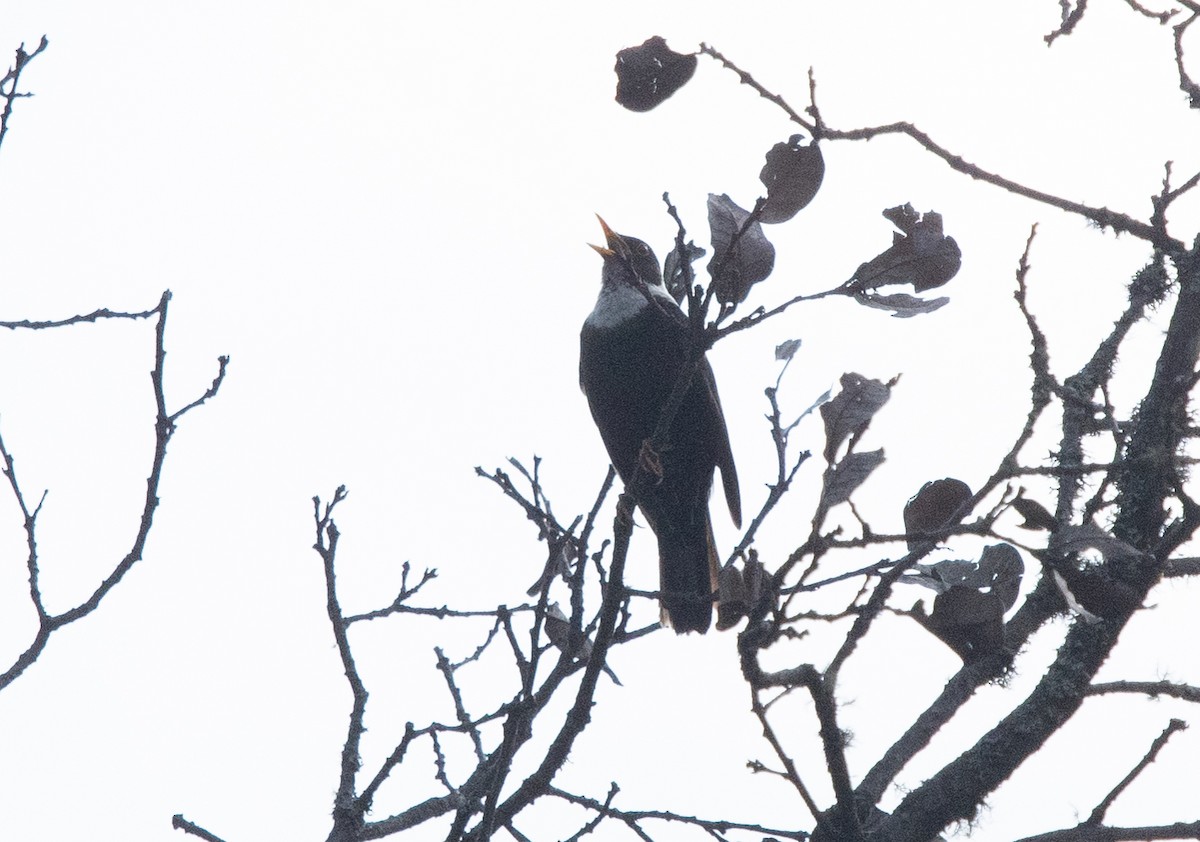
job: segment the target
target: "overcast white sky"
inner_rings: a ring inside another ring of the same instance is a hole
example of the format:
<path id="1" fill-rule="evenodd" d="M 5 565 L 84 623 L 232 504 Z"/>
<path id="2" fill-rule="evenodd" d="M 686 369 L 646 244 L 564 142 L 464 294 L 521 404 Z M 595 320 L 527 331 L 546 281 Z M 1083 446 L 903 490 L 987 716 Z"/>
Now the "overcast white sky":
<path id="1" fill-rule="evenodd" d="M 0 320 L 60 318 L 98 308 L 148 310 L 170 288 L 167 389 L 174 408 L 204 391 L 222 353 L 233 359 L 219 397 L 185 418 L 171 447 L 148 556 L 95 615 L 56 636 L 39 663 L 0 696 L 0 839 L 176 839 L 169 818 L 179 811 L 229 840 L 324 839 L 349 701 L 324 612 L 320 561 L 312 550 L 311 496 L 350 487 L 340 513 L 343 598 L 351 612 L 389 603 L 404 559 L 442 572 L 427 601 L 479 608 L 520 603 L 544 556 L 527 521 L 472 469 L 538 453 L 558 513 L 587 510 L 607 461 L 577 385 L 577 331 L 598 290 L 595 213 L 665 252 L 674 230 L 658 197 L 669 189 L 696 240 L 706 245 L 704 199 L 710 190 L 752 205 L 764 151 L 794 131 L 781 114 L 707 59 L 688 88 L 648 115 L 629 114 L 613 103 L 613 53 L 657 33 L 682 52 L 709 41 L 802 109 L 813 65 L 825 118 L 840 129 L 907 118 L 969 160 L 1064 197 L 1144 216 L 1169 158 L 1183 178 L 1200 167 L 1200 117 L 1187 111 L 1172 66 L 1169 33 L 1117 3 L 1095 3 L 1077 34 L 1047 50 L 1041 39 L 1058 21 L 1054 0 L 1011 0 L 1003 6 L 955 2 L 566 4 L 8 2 L 0 15 L 0 51 L 49 35 L 51 47 L 30 66 L 0 159 Z M 943 311 L 909 321 L 827 300 L 721 344 L 713 355 L 748 508 L 755 509 L 773 472 L 761 390 L 775 380 L 774 344 L 803 337 L 783 399 L 796 412 L 848 370 L 904 380 L 871 434 L 890 458 L 860 499 L 876 528 L 898 529 L 901 504 L 926 480 L 949 475 L 981 483 L 1024 418 L 1028 344 L 1012 300 L 1013 271 L 1032 222 L 1040 222 L 1031 293 L 1060 373 L 1078 364 L 1117 313 L 1128 274 L 1146 258 L 1140 245 L 962 178 L 903 139 L 828 146 L 824 190 L 792 223 L 772 230 L 778 263 L 751 303 L 770 303 L 837 284 L 891 241 L 881 210 L 905 202 L 942 213 L 965 258 Z M 0 334 L 0 427 L 29 496 L 49 489 L 38 533 L 50 608 L 76 603 L 129 547 L 152 450 L 151 326 L 113 323 L 49 332 Z M 803 809 L 782 786 L 749 777 L 744 761 L 769 755 L 749 714 L 731 634 L 684 639 L 663 633 L 622 649 L 612 663 L 626 687 L 602 686 L 594 724 L 580 741 L 562 783 L 597 798 L 617 779 L 626 805 L 795 826 Z M 1092 704 L 993 800 L 973 838 L 996 840 L 1072 824 L 1137 761 L 1177 706 L 1107 700 Z M 859 776 L 951 674 L 958 660 L 935 639 L 897 619 L 844 678 L 853 775 Z M 444 690 L 432 665 L 438 626 L 396 623 L 357 630 L 372 697 L 367 767 L 392 747 L 407 721 L 446 715 Z M 1189 731 L 1110 814 L 1132 825 L 1192 819 L 1200 737 Z M 913 786 L 1022 697 L 1051 655 L 1061 624 L 1044 633 L 1010 689 L 990 688 L 904 777 Z M 0 661 L 6 666 L 32 635 L 16 506 L 0 493 Z M 1145 636 L 1118 652 L 1106 676 L 1200 681 L 1195 648 L 1162 649 Z M 764 552 L 785 553 L 803 531 L 820 469 L 812 463 L 791 503 L 762 534 Z M 1139 628 L 1187 638 L 1181 585 L 1158 590 Z M 823 793 L 812 719 L 798 706 L 792 739 Z M 631 559 L 633 584 L 655 588 L 650 540 Z M 1174 234 L 1190 240 L 1200 218 L 1196 199 L 1181 208 Z M 1123 359 L 1131 399 L 1149 360 L 1130 351 Z M 399 786 L 380 795 L 378 815 L 416 800 Z M 810 422 L 796 435 L 819 452 L 820 425 Z M 452 658 L 469 653 L 475 637 L 445 642 Z M 721 545 L 733 544 L 732 526 L 717 514 Z M 410 783 L 428 789 L 430 769 L 419 766 Z M 572 829 L 527 827 L 537 839 Z M 1096 735 L 1112 742 L 1102 763 Z"/>

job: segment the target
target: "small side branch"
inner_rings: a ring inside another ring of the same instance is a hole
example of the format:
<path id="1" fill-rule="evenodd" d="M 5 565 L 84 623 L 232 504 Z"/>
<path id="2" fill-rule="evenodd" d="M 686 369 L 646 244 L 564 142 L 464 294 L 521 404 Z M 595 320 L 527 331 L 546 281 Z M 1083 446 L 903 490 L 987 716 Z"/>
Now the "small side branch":
<path id="1" fill-rule="evenodd" d="M 715 839 L 720 839 L 731 830 L 739 830 L 764 836 L 803 842 L 809 835 L 803 831 L 791 830 L 735 821 L 706 819 L 663 810 L 622 810 L 611 805 L 611 796 L 617 788 L 614 783 L 606 802 L 570 793 L 553 786 L 548 789 L 548 794 L 589 810 L 606 815 L 625 824 L 642 838 L 649 838 L 636 825 L 650 821 L 681 824 L 705 830 Z"/>
<path id="2" fill-rule="evenodd" d="M 215 396 L 224 378 L 228 357 L 220 357 L 218 374 L 209 388 L 201 397 L 173 414 L 168 412 L 164 389 L 165 367 L 165 340 L 170 290 L 165 290 L 155 309 L 136 313 L 116 312 L 105 309 L 59 321 L 39 322 L 0 322 L 0 327 L 39 329 L 55 328 L 112 318 L 125 319 L 156 318 L 154 362 L 151 378 L 156 410 L 154 451 L 138 530 L 129 551 L 85 601 L 57 615 L 46 614 L 39 587 L 39 562 L 36 551 L 36 517 L 41 505 L 30 511 L 20 490 L 7 448 L 0 440 L 0 458 L 4 458 L 4 471 L 25 518 L 27 541 L 30 551 L 28 562 L 32 603 L 39 619 L 39 627 L 32 642 L 0 677 L 0 690 L 12 683 L 41 655 L 53 632 L 92 613 L 141 558 L 153 524 L 153 518 L 159 504 L 158 491 L 164 467 L 168 444 L 176 430 L 176 421 L 186 412 Z"/>
<path id="3" fill-rule="evenodd" d="M 195 836 L 208 842 L 225 842 L 221 838 L 200 826 L 188 820 L 182 814 L 176 814 L 172 820 L 172 829 L 181 830 L 190 835 Z"/>
<path id="4" fill-rule="evenodd" d="M 1160 696 L 1167 696 L 1191 702 L 1200 703 L 1200 686 L 1181 684 L 1164 680 L 1155 682 L 1117 681 L 1092 684 L 1087 691 L 1087 695 L 1103 695 L 1113 693 L 1132 693 L 1145 695 L 1152 698 Z"/>
<path id="5" fill-rule="evenodd" d="M 536 770 L 526 778 L 508 798 L 493 807 L 489 805 L 479 825 L 467 837 L 472 840 L 490 840 L 495 828 L 509 825 L 515 815 L 543 794 L 565 762 L 576 739 L 590 722 L 592 705 L 598 678 L 606 662 L 607 653 L 614 636 L 624 597 L 624 567 L 632 534 L 634 497 L 627 488 L 619 497 L 614 522 L 614 550 L 602 604 L 600 620 L 589 659 L 583 673 L 575 700 L 562 727 L 551 743 Z"/>
<path id="6" fill-rule="evenodd" d="M 338 486 L 330 503 L 323 504 L 317 496 L 313 498 L 316 539 L 314 548 L 322 559 L 326 589 L 326 609 L 346 678 L 352 692 L 352 706 L 341 761 L 341 767 L 334 809 L 334 834 L 360 827 L 363 821 L 360 802 L 355 795 L 355 777 L 361 761 L 360 744 L 364 730 L 364 719 L 368 693 L 359 675 L 347 635 L 347 623 L 341 609 L 336 589 L 335 560 L 340 533 L 332 516 L 335 508 L 348 495 L 345 486 Z"/>
<path id="7" fill-rule="evenodd" d="M 1200 85 L 1189 74 L 1185 65 L 1183 39 L 1187 30 L 1200 16 L 1200 7 L 1193 7 L 1191 17 L 1174 27 L 1174 49 L 1180 89 L 1187 95 L 1192 108 L 1200 108 Z"/>
<path id="8" fill-rule="evenodd" d="M 27 53 L 23 42 L 17 49 L 14 64 L 0 81 L 0 96 L 4 101 L 3 110 L 0 114 L 0 146 L 2 144 L 7 132 L 14 103 L 16 99 L 31 96 L 31 94 L 18 92 L 18 86 L 20 75 L 29 62 L 45 50 L 48 46 L 48 39 L 44 34 L 37 48 L 31 53 Z"/>
<path id="9" fill-rule="evenodd" d="M 1122 781 L 1110 792 L 1106 795 L 1083 824 L 1093 826 L 1099 826 L 1108 810 L 1119 796 L 1137 777 L 1141 772 L 1154 762 L 1158 754 L 1174 733 L 1186 729 L 1186 723 L 1178 719 L 1172 719 L 1165 730 L 1156 738 L 1147 753 Z"/>

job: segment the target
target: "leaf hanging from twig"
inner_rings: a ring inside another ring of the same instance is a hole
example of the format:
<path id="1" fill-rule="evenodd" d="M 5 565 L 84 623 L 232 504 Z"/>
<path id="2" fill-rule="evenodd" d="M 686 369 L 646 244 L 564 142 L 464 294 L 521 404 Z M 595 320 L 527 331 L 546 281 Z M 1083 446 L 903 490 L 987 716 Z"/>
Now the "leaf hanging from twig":
<path id="1" fill-rule="evenodd" d="M 859 437 L 866 429 L 874 415 L 890 399 L 890 388 L 894 381 L 887 383 L 864 377 L 856 373 L 846 373 L 840 378 L 841 390 L 834 398 L 821 405 L 820 410 L 825 427 L 826 443 L 824 455 L 827 462 L 833 464 L 842 443 L 852 436 Z"/>
<path id="2" fill-rule="evenodd" d="M 871 472 L 885 461 L 883 448 L 873 451 L 848 453 L 837 463 L 831 466 L 825 473 L 821 502 L 822 507 L 828 508 L 848 500 L 854 491 L 867 479 Z"/>
<path id="3" fill-rule="evenodd" d="M 954 277 L 961 265 L 961 250 L 954 239 L 944 234 L 941 214 L 931 211 L 921 214 L 907 204 L 883 211 L 883 215 L 897 227 L 892 244 L 888 249 L 858 267 L 851 279 L 839 289 L 841 293 L 852 295 L 860 304 L 891 311 L 894 317 L 910 317 L 938 309 L 948 302 L 945 298 L 927 300 L 900 293 L 883 296 L 873 292 L 881 287 L 897 285 L 911 285 L 916 293 L 940 287 Z"/>
<path id="4" fill-rule="evenodd" d="M 903 511 L 903 519 L 907 533 L 916 535 L 933 533 L 950 525 L 961 507 L 972 495 L 970 487 L 963 481 L 953 478 L 944 478 L 926 483 L 906 504 Z M 909 550 L 913 549 L 925 539 L 911 536 L 908 540 Z"/>
<path id="5" fill-rule="evenodd" d="M 739 206 L 726 194 L 708 194 L 708 214 L 714 253 L 708 265 L 718 301 L 724 304 L 744 301 L 752 286 L 769 276 L 774 266 L 775 250 L 765 235 L 759 221 L 747 225 L 751 214 Z"/>
<path id="6" fill-rule="evenodd" d="M 678 303 L 682 303 L 688 292 L 688 280 L 689 276 L 685 271 L 685 266 L 689 266 L 707 253 L 705 249 L 696 245 L 690 239 L 684 246 L 685 253 L 682 257 L 678 245 L 668 253 L 664 263 L 664 282 L 668 291 Z"/>
<path id="7" fill-rule="evenodd" d="M 766 162 L 758 177 L 767 189 L 767 199 L 759 220 L 765 224 L 774 224 L 788 221 L 812 201 L 821 186 L 825 167 L 819 147 L 815 142 L 801 146 L 802 136 L 793 134 L 786 143 L 777 143 L 766 153 Z"/>
<path id="8" fill-rule="evenodd" d="M 934 311 L 949 303 L 949 298 L 944 296 L 932 299 L 924 299 L 902 293 L 897 293 L 889 295 L 875 295 L 866 291 L 854 292 L 854 299 L 864 306 L 890 311 L 894 318 L 909 318 Z"/>
<path id="9" fill-rule="evenodd" d="M 801 346 L 803 340 L 799 339 L 790 339 L 783 342 L 776 346 L 775 351 L 775 359 L 778 361 L 787 361 L 792 359 Z"/>
<path id="10" fill-rule="evenodd" d="M 1046 508 L 1036 501 L 1025 497 L 1020 496 L 1012 501 L 1011 507 L 1025 519 L 1017 526 L 1031 530 L 1055 530 L 1058 526 L 1058 522 Z"/>
<path id="11" fill-rule="evenodd" d="M 653 36 L 638 46 L 624 49 L 617 53 L 615 69 L 618 77 L 616 101 L 625 108 L 637 112 L 644 112 L 652 109 L 663 102 L 690 80 L 697 66 L 697 56 L 676 53 L 668 48 L 664 39 L 659 36 Z"/>
<path id="12" fill-rule="evenodd" d="M 931 615 L 924 622 L 925 626 L 959 655 L 966 664 L 1002 650 L 1004 645 L 1003 607 L 1000 599 L 995 593 L 983 593 L 968 586 L 953 586 L 936 598 Z"/>

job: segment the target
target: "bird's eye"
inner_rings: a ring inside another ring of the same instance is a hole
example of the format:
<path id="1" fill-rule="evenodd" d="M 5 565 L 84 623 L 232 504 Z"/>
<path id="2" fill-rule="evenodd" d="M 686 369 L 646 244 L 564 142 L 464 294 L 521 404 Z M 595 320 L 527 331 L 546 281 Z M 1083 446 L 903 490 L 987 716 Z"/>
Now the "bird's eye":
<path id="1" fill-rule="evenodd" d="M 642 255 L 647 255 L 650 253 L 650 249 L 648 245 L 643 242 L 640 246 L 640 251 Z"/>

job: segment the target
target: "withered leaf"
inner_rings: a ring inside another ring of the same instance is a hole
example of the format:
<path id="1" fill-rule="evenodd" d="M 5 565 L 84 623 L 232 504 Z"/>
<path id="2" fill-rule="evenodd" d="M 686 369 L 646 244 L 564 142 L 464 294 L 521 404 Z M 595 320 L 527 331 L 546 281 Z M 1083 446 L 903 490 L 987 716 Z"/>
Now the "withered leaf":
<path id="1" fill-rule="evenodd" d="M 547 608 L 544 620 L 544 629 L 552 644 L 562 651 L 582 661 L 588 661 L 592 655 L 593 647 L 592 641 L 585 637 L 576 651 L 570 652 L 570 622 L 557 603 L 550 603 Z M 615 684 L 622 686 L 620 681 L 616 675 L 606 664 L 602 668 Z"/>
<path id="2" fill-rule="evenodd" d="M 1061 555 L 1079 553 L 1092 548 L 1102 554 L 1107 562 L 1136 557 L 1142 554 L 1137 549 L 1118 539 L 1091 521 L 1077 526 L 1064 526 L 1053 533 L 1048 548 L 1051 553 Z"/>
<path id="3" fill-rule="evenodd" d="M 995 593 L 984 593 L 967 586 L 953 586 L 936 598 L 932 612 L 925 623 L 926 627 L 958 654 L 966 664 L 1002 650 L 1004 645 L 1003 608 L 1000 598 Z"/>
<path id="4" fill-rule="evenodd" d="M 853 492 L 866 480 L 872 471 L 885 461 L 883 448 L 873 451 L 848 453 L 836 464 L 829 467 L 825 473 L 821 501 L 822 506 L 828 508 L 848 500 Z"/>
<path id="5" fill-rule="evenodd" d="M 714 253 L 707 268 L 715 288 L 718 301 L 725 304 L 743 301 L 752 287 L 770 275 L 774 265 L 775 249 L 766 237 L 760 223 L 756 221 L 743 230 L 751 213 L 740 207 L 726 194 L 709 194 L 707 206 L 712 245 Z"/>
<path id="6" fill-rule="evenodd" d="M 774 224 L 784 222 L 792 218 L 814 198 L 822 183 L 825 166 L 819 147 L 815 142 L 803 146 L 801 135 L 792 135 L 788 141 L 775 144 L 766 155 L 766 162 L 759 176 L 761 181 L 767 189 L 767 201 L 760 218 L 764 224 Z"/>
<path id="7" fill-rule="evenodd" d="M 944 285 L 957 273 L 961 265 L 961 251 L 953 238 L 944 235 L 941 215 L 932 211 L 920 215 L 909 204 L 885 210 L 882 214 L 895 224 L 899 231 L 894 234 L 892 245 L 885 251 L 859 266 L 847 286 L 848 291 L 861 292 L 889 285 L 909 284 L 918 293 Z"/>
<path id="8" fill-rule="evenodd" d="M 697 66 L 697 57 L 693 54 L 679 54 L 669 49 L 661 36 L 653 36 L 638 46 L 624 49 L 617 53 L 615 70 L 618 77 L 616 101 L 625 108 L 637 112 L 645 112 L 659 105 L 690 80 Z"/>
<path id="9" fill-rule="evenodd" d="M 685 272 L 685 268 L 707 253 L 705 249 L 696 245 L 690 240 L 684 246 L 685 254 L 681 256 L 678 245 L 668 253 L 664 263 L 664 282 L 668 291 L 678 303 L 682 303 L 688 292 L 688 279 L 689 275 Z"/>
<path id="10" fill-rule="evenodd" d="M 1019 552 L 1009 544 L 993 544 L 984 549 L 978 562 L 974 563 L 959 559 L 950 559 L 931 564 L 918 564 L 899 578 L 901 582 L 925 586 L 942 594 L 954 588 L 969 588 L 981 592 L 986 590 L 998 597 L 1004 613 L 1014 605 L 1018 596 L 1024 571 L 1024 563 Z"/>
<path id="11" fill-rule="evenodd" d="M 1047 530 L 1052 531 L 1058 528 L 1058 522 L 1046 508 L 1034 500 L 1021 496 L 1012 501 L 1012 508 L 1025 519 L 1017 526 L 1031 530 Z"/>
<path id="12" fill-rule="evenodd" d="M 821 405 L 820 410 L 825 427 L 826 441 L 824 455 L 827 462 L 833 465 L 837 453 L 844 441 L 851 436 L 859 437 L 864 432 L 874 415 L 890 399 L 890 385 L 877 380 L 867 378 L 852 372 L 843 374 L 840 379 L 841 391 L 832 399 Z"/>
<path id="13" fill-rule="evenodd" d="M 854 293 L 853 299 L 864 306 L 890 311 L 893 318 L 909 318 L 938 310 L 949 302 L 949 298 L 944 296 L 932 299 L 924 299 L 903 293 L 898 293 L 887 295 L 878 295 L 869 291 L 861 290 Z"/>
<path id="14" fill-rule="evenodd" d="M 1134 588 L 1128 584 L 1112 579 L 1102 568 L 1093 567 L 1082 570 L 1072 567 L 1067 563 L 1052 568 L 1056 581 L 1069 607 L 1086 617 L 1092 616 L 1107 619 L 1118 619 L 1139 607 L 1141 600 Z"/>
<path id="15" fill-rule="evenodd" d="M 720 569 L 718 576 L 718 598 L 716 628 L 720 631 L 726 630 L 737 624 L 748 612 L 750 606 L 742 573 L 735 567 L 731 565 Z"/>
<path id="16" fill-rule="evenodd" d="M 978 566 L 978 579 L 972 583 L 979 587 L 990 587 L 992 593 L 999 597 L 1006 612 L 1014 605 L 1018 597 L 1024 570 L 1024 562 L 1018 550 L 1008 543 L 991 544 L 983 550 Z"/>
<path id="17" fill-rule="evenodd" d="M 800 348 L 802 343 L 802 339 L 791 339 L 783 342 L 776 346 L 775 351 L 775 360 L 782 361 L 790 360 Z"/>
<path id="18" fill-rule="evenodd" d="M 912 534 L 926 534 L 935 532 L 948 526 L 959 509 L 973 495 L 970 487 L 963 481 L 953 478 L 944 478 L 926 483 L 906 504 L 903 511 L 903 518 L 906 532 Z M 924 539 L 909 537 L 908 546 L 911 550 Z"/>

